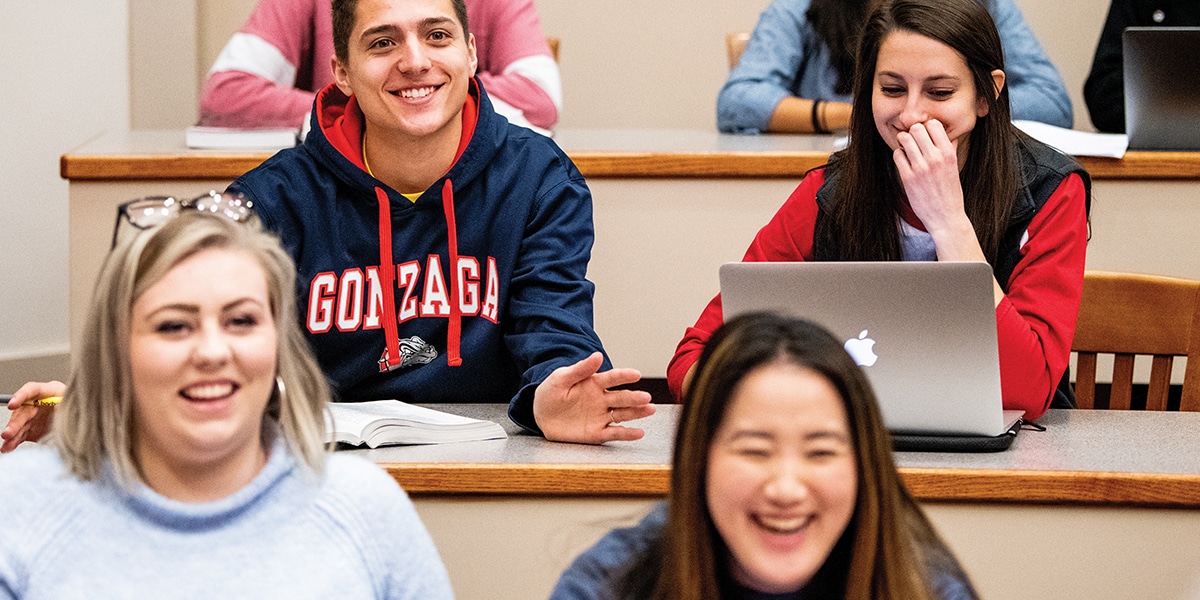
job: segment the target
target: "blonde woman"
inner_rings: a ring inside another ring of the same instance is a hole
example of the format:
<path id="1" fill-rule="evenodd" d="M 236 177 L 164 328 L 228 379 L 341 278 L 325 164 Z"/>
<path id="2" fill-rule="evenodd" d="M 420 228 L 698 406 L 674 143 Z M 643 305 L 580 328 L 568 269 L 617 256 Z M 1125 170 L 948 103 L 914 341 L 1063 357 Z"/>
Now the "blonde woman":
<path id="1" fill-rule="evenodd" d="M 349 456 L 328 456 L 324 446 L 323 413 L 330 391 L 296 324 L 293 264 L 276 240 L 255 225 L 196 211 L 184 211 L 118 245 L 105 261 L 63 399 L 56 413 L 46 447 L 24 449 L 0 459 L 0 496 L 8 512 L 0 538 L 0 589 L 18 597 L 450 598 L 449 579 L 432 543 L 404 492 L 375 465 Z"/>

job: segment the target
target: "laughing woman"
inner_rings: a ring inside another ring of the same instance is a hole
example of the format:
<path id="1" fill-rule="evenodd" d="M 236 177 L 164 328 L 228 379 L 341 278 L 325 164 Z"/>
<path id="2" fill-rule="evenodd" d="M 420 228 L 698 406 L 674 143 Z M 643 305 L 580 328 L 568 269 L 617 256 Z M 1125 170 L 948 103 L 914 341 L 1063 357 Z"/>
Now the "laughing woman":
<path id="1" fill-rule="evenodd" d="M 740 316 L 718 329 L 703 354 L 683 411 L 675 441 L 669 500 L 632 528 L 615 530 L 578 558 L 563 575 L 552 595 L 552 600 L 836 598 L 866 599 L 974 599 L 972 585 L 901 482 L 892 459 L 890 442 L 865 376 L 830 333 L 806 321 L 766 314 Z"/>
<path id="2" fill-rule="evenodd" d="M 744 261 L 986 261 L 992 268 L 1003 403 L 1006 409 L 1023 410 L 1028 421 L 1042 416 L 1048 408 L 1073 407 L 1073 392 L 1066 373 L 1083 284 L 1090 185 L 1086 171 L 1070 157 L 1021 133 L 1011 123 L 1004 49 L 988 12 L 976 0 L 896 0 L 879 4 L 864 26 L 857 56 L 850 138 L 847 148 L 833 155 L 828 165 L 810 171 L 746 251 Z M 683 337 L 667 369 L 668 382 L 677 398 L 687 386 L 692 368 L 711 331 L 723 321 L 721 299 L 717 295 Z"/>
<path id="3" fill-rule="evenodd" d="M 295 267 L 276 239 L 249 225 L 192 209 L 119 245 L 105 261 L 64 396 L 54 418 L 48 446 L 18 450 L 0 460 L 0 503 L 7 513 L 0 534 L 0 597 L 88 598 L 450 598 L 447 574 L 428 535 L 403 491 L 377 466 L 350 456 L 327 456 L 322 415 L 330 393 L 297 325 L 293 292 Z"/>

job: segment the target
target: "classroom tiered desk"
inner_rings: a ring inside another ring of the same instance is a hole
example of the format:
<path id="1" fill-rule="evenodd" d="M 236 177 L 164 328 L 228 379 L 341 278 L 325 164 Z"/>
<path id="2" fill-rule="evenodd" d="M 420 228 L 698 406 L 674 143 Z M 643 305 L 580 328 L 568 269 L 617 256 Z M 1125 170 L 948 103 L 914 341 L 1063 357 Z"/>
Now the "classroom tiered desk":
<path id="1" fill-rule="evenodd" d="M 664 377 L 667 362 L 683 332 L 717 290 L 719 264 L 740 259 L 757 230 L 770 219 L 807 170 L 823 164 L 833 149 L 834 137 L 787 135 L 737 136 L 697 130 L 561 130 L 555 138 L 587 177 L 593 193 L 596 240 L 588 277 L 596 283 L 595 324 L 616 364 L 638 368 L 646 377 Z M 181 131 L 142 131 L 103 135 L 61 156 L 61 175 L 69 181 L 69 302 L 72 339 L 76 336 L 102 257 L 109 246 L 116 205 L 137 196 L 165 194 L 193 196 L 213 188 L 222 190 L 232 179 L 266 159 L 270 153 L 188 150 Z M 1200 252 L 1193 251 L 1192 238 L 1200 228 L 1200 153 L 1129 152 L 1123 159 L 1081 159 L 1095 180 L 1087 268 L 1158 273 L 1200 279 Z"/>
<path id="2" fill-rule="evenodd" d="M 1200 591 L 1200 473 L 1200 413 L 1053 410 L 1040 420 L 1046 431 L 1023 430 L 1007 452 L 987 454 L 898 453 L 896 458 L 904 479 L 969 572 L 985 599 L 1196 598 Z M 674 427 L 680 406 L 660 405 L 657 415 L 636 423 L 647 431 L 646 439 L 596 447 L 554 443 L 518 431 L 507 419 L 503 405 L 444 405 L 435 408 L 504 424 L 510 439 L 456 444 L 351 450 L 382 465 L 411 494 L 445 561 L 459 598 L 545 598 L 562 568 L 609 529 L 633 523 L 667 493 Z"/>
<path id="3" fill-rule="evenodd" d="M 903 454 L 898 459 L 907 480 L 988 598 L 1194 598 L 1200 595 L 1200 464 L 1200 414 L 1050 413 L 1047 433 L 1023 432 L 1009 452 L 992 455 Z M 832 136 L 728 136 L 705 131 L 649 130 L 562 131 L 555 137 L 587 177 L 593 193 L 596 240 L 589 276 L 597 285 L 596 324 L 616 364 L 639 368 L 645 377 L 662 377 L 677 340 L 717 289 L 717 266 L 740 258 L 758 228 L 767 222 L 808 169 L 823 164 L 834 146 Z M 543 598 L 561 568 L 609 528 L 635 520 L 665 493 L 675 407 L 666 406 L 646 423 L 648 440 L 595 447 L 565 445 L 517 435 L 506 441 L 364 452 L 386 466 L 412 493 L 441 550 L 461 598 Z M 225 185 L 269 155 L 187 150 L 180 131 L 104 134 L 61 157 L 61 173 L 70 187 L 70 315 L 72 335 L 77 335 L 96 273 L 109 243 L 117 204 L 150 194 L 195 195 Z M 1122 159 L 1081 159 L 1095 181 L 1087 268 L 1152 272 L 1200 279 L 1200 257 L 1191 244 L 1200 226 L 1200 153 L 1130 153 Z M 468 412 L 506 423 L 500 407 L 469 407 Z"/>

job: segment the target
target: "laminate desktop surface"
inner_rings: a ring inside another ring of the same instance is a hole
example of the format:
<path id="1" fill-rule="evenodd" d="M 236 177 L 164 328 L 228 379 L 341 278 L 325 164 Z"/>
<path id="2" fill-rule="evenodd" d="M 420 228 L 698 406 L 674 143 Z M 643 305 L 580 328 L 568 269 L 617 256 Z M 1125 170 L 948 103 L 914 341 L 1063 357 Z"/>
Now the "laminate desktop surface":
<path id="1" fill-rule="evenodd" d="M 1200 507 L 1200 413 L 1181 413 L 1054 409 L 1037 421 L 1047 431 L 1023 430 L 1007 451 L 994 453 L 895 453 L 896 462 L 913 494 L 921 501 L 1043 503 L 1064 503 L 1112 506 Z M 645 439 L 594 446 L 550 442 L 520 430 L 507 419 L 505 405 L 432 405 L 440 410 L 502 423 L 510 437 L 502 440 L 421 446 L 399 446 L 352 451 L 382 465 L 413 495 L 477 493 L 573 495 L 662 496 L 667 493 L 672 446 L 680 405 L 659 405 L 655 416 L 628 424 L 646 430 Z"/>
<path id="2" fill-rule="evenodd" d="M 825 163 L 840 138 L 833 135 L 735 135 L 706 130 L 675 129 L 562 129 L 554 133 L 554 140 L 569 155 L 586 177 L 770 177 L 799 178 L 810 169 Z M 258 150 L 202 150 L 186 148 L 182 130 L 147 130 L 104 133 L 60 157 L 60 176 L 73 181 L 170 180 L 222 179 L 230 180 L 261 163 L 274 152 Z M 1200 180 L 1200 152 L 1160 152 L 1130 151 L 1120 158 L 1077 157 L 1095 180 Z"/>

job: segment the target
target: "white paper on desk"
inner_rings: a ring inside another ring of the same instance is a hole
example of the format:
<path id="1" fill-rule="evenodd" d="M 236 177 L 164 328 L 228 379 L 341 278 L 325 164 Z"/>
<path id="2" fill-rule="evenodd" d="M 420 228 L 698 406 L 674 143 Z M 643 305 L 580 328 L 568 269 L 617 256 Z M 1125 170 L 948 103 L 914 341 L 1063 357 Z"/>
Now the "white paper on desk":
<path id="1" fill-rule="evenodd" d="M 1089 132 L 1067 129 L 1039 122 L 1024 120 L 1014 120 L 1013 124 L 1028 135 L 1067 154 L 1074 156 L 1088 156 L 1122 158 L 1128 147 L 1128 135 Z"/>

